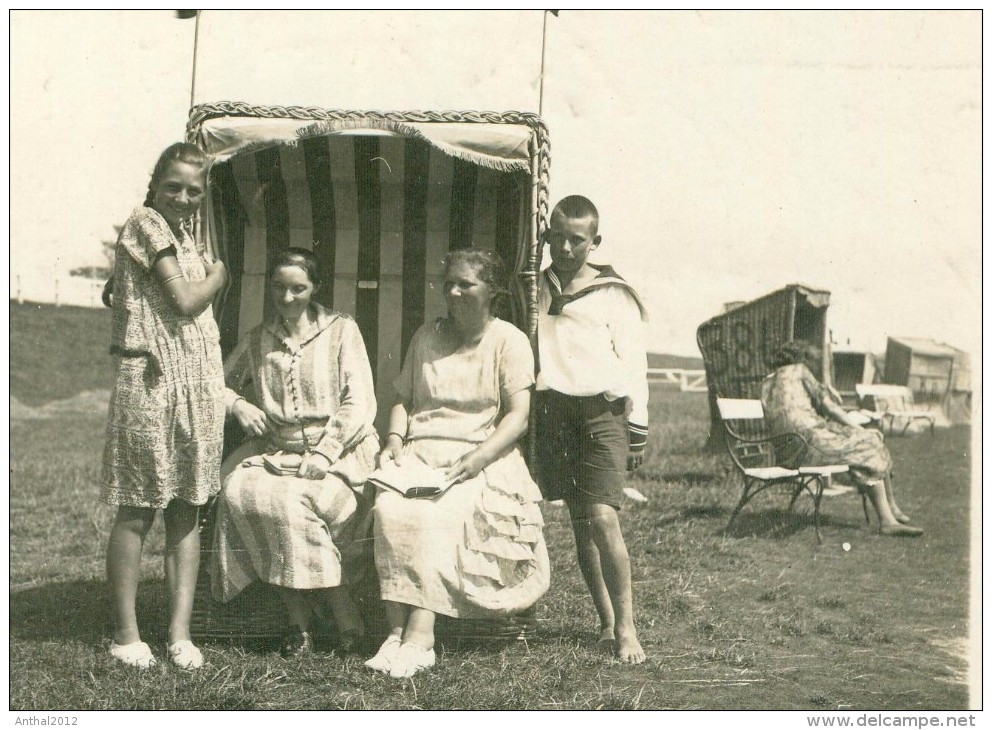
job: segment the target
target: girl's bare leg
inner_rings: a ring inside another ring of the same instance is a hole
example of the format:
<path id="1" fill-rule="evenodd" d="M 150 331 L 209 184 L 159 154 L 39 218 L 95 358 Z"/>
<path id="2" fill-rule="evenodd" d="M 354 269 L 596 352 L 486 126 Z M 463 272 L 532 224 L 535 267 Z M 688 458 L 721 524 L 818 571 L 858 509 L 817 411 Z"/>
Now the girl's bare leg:
<path id="1" fill-rule="evenodd" d="M 200 547 L 200 538 L 198 526 L 198 507 L 175 498 L 164 511 L 166 534 L 165 570 L 171 610 L 168 638 L 168 644 L 190 639 L 190 622 L 199 565 Z"/>
<path id="2" fill-rule="evenodd" d="M 136 616 L 136 600 L 140 574 L 140 561 L 144 541 L 154 521 L 155 509 L 120 506 L 109 538 L 107 558 L 107 573 L 114 601 L 115 627 L 114 642 L 120 646 L 141 641 Z"/>

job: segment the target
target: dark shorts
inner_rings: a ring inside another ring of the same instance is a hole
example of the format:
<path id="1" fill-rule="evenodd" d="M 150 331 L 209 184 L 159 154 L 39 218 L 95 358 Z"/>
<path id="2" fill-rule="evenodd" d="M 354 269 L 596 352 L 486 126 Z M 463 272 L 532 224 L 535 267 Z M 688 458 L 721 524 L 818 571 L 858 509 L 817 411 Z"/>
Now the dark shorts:
<path id="1" fill-rule="evenodd" d="M 629 446 L 625 399 L 610 401 L 603 396 L 569 396 L 553 391 L 538 391 L 536 428 L 538 484 L 546 500 L 564 499 L 572 502 L 590 504 L 607 504 L 619 510 L 625 482 L 626 464 Z"/>

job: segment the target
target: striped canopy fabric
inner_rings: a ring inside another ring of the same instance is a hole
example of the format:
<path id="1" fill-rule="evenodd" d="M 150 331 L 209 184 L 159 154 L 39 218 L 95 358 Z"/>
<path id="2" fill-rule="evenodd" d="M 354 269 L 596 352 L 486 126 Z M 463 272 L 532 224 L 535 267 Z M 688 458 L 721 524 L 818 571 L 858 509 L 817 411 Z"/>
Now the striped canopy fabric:
<path id="1" fill-rule="evenodd" d="M 266 146 L 248 145 L 213 165 L 208 199 L 201 220 L 201 237 L 229 269 L 230 283 L 215 307 L 225 353 L 231 350 L 240 337 L 270 314 L 271 304 L 266 296 L 265 273 L 271 253 L 292 245 L 315 251 L 325 280 L 315 299 L 326 306 L 354 316 L 362 332 L 375 376 L 381 428 L 391 406 L 392 386 L 413 333 L 422 324 L 444 314 L 443 261 L 448 251 L 473 245 L 495 250 L 513 275 L 510 311 L 502 314 L 532 336 L 533 305 L 540 251 L 537 243 L 545 225 L 547 158 L 537 165 L 538 139 L 531 146 L 535 151 L 533 164 L 500 169 L 452 154 L 420 135 L 404 136 L 380 129 L 271 141 Z M 194 125 L 189 138 L 197 139 Z"/>

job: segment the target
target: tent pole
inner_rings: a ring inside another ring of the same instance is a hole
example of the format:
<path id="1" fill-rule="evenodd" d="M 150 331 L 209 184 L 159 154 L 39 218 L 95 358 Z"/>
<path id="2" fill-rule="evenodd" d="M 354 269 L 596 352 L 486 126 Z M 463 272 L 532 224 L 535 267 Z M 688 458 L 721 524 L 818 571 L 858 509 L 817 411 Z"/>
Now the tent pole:
<path id="1" fill-rule="evenodd" d="M 195 92 L 196 68 L 197 59 L 198 41 L 200 18 L 203 10 L 196 11 L 194 31 L 194 40 L 192 60 L 191 92 L 190 95 L 190 108 L 194 106 Z"/>
<path id="2" fill-rule="evenodd" d="M 544 78 L 547 24 L 548 9 L 542 12 L 543 21 L 542 32 L 542 45 L 541 62 L 539 84 L 539 108 L 538 115 L 541 116 L 543 111 L 543 94 Z"/>

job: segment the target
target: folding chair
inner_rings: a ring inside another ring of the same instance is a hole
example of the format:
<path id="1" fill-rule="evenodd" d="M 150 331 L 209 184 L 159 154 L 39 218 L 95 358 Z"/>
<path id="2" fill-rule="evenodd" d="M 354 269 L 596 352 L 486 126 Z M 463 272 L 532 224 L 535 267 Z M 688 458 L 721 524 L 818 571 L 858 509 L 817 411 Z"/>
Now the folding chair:
<path id="1" fill-rule="evenodd" d="M 912 392 L 907 386 L 884 384 L 859 384 L 855 386 L 861 408 L 871 413 L 880 423 L 884 432 L 887 424 L 889 433 L 895 433 L 897 420 L 904 424 L 898 434 L 905 435 L 912 423 L 918 420 L 924 421 L 928 424 L 931 435 L 933 436 L 936 418 L 934 414 L 928 411 L 914 409 L 915 405 Z"/>
<path id="2" fill-rule="evenodd" d="M 771 435 L 764 421 L 763 407 L 760 400 L 717 398 L 717 404 L 723 426 L 727 449 L 736 470 L 743 480 L 743 491 L 725 529 L 729 528 L 743 508 L 754 496 L 774 486 L 787 486 L 791 492 L 790 512 L 800 494 L 805 491 L 812 497 L 814 506 L 814 525 L 817 541 L 822 542 L 819 515 L 822 498 L 834 475 L 849 471 L 848 465 L 803 465 L 808 444 L 801 435 L 794 433 Z M 865 517 L 869 520 L 866 498 L 862 495 Z"/>

